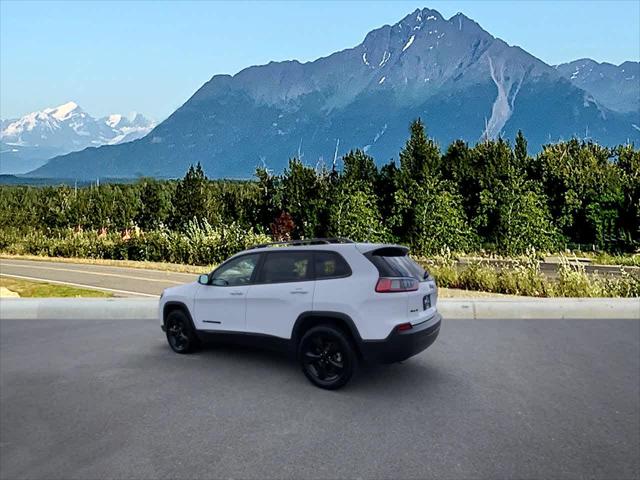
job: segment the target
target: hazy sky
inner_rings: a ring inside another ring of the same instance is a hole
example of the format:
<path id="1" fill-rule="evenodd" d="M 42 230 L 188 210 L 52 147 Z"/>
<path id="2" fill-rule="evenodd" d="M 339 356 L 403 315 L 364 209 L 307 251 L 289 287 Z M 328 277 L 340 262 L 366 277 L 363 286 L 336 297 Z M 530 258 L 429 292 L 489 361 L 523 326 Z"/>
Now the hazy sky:
<path id="1" fill-rule="evenodd" d="M 446 19 L 460 11 L 478 22 L 483 28 L 512 45 L 518 45 L 551 65 L 585 57 L 618 64 L 626 60 L 640 60 L 640 4 L 637 0 L 621 1 L 481 1 L 299 1 L 261 2 L 83 1 L 59 2 L 51 0 L 39 2 L 0 0 L 0 116 L 6 119 L 73 100 L 94 116 L 138 111 L 160 121 L 183 103 L 206 81 L 218 73 L 235 73 L 247 66 L 285 59 L 311 60 L 360 43 L 368 31 L 386 24 L 393 24 L 418 7 L 436 8 Z"/>

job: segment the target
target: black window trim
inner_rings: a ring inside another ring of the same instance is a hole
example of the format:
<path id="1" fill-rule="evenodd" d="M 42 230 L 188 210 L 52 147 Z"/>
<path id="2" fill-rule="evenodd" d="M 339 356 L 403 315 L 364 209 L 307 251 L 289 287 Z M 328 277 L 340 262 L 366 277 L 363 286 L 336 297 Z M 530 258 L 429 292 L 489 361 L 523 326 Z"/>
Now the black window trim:
<path id="1" fill-rule="evenodd" d="M 266 285 L 290 283 L 298 283 L 302 282 L 331 280 L 343 278 L 347 278 L 353 275 L 352 269 L 349 263 L 342 254 L 333 250 L 314 250 L 308 249 L 291 251 L 297 253 L 311 253 L 312 261 L 310 266 L 311 274 L 307 279 L 290 282 L 258 282 L 267 255 L 279 253 L 287 253 L 287 250 L 278 249 L 271 251 L 265 251 L 259 252 L 251 251 L 231 257 L 223 262 L 210 273 L 208 284 L 210 286 L 216 272 L 230 262 L 245 256 L 254 255 L 258 255 L 258 260 L 252 274 L 250 281 L 242 286 L 257 285 Z M 327 253 L 336 255 L 343 261 L 347 268 L 348 274 L 322 277 L 318 277 L 315 271 L 316 253 Z M 231 285 L 215 285 L 222 287 L 235 287 Z"/>

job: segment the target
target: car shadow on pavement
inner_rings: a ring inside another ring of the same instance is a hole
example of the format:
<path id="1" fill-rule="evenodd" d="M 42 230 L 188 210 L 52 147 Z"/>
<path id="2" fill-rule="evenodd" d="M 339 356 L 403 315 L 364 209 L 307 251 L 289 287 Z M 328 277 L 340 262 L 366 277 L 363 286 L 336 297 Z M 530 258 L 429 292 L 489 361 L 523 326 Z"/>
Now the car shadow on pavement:
<path id="1" fill-rule="evenodd" d="M 450 384 L 455 378 L 442 369 L 442 365 L 429 364 L 414 358 L 400 363 L 377 365 L 364 365 L 360 367 L 358 374 L 350 388 L 354 390 L 363 392 L 382 389 L 393 389 L 398 395 L 405 390 L 415 391 L 416 385 L 428 385 L 433 388 L 443 384 Z"/>
<path id="2" fill-rule="evenodd" d="M 292 355 L 285 352 L 249 345 L 225 342 L 208 341 L 192 354 L 178 356 L 180 360 L 199 360 L 194 364 L 190 364 L 189 368 L 194 368 L 193 372 L 208 371 L 226 372 L 233 381 L 237 379 L 236 375 L 241 374 L 247 376 L 279 378 L 284 381 L 291 381 L 314 388 L 303 376 L 298 363 Z M 429 363 L 422 354 L 400 363 L 377 365 L 360 364 L 356 377 L 341 391 L 346 391 L 362 393 L 370 391 L 393 390 L 398 393 L 415 391 L 417 385 L 435 388 L 444 384 L 450 387 L 457 377 L 446 370 L 441 363 Z M 166 344 L 159 343 L 152 349 L 170 361 L 175 355 Z M 181 361 L 176 363 L 185 364 Z"/>

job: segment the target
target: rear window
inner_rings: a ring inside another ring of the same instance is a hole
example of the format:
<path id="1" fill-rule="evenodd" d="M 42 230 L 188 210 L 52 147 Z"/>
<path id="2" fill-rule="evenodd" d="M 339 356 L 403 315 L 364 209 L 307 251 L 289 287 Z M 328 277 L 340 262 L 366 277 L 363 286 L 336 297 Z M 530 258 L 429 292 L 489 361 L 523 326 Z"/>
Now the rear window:
<path id="1" fill-rule="evenodd" d="M 425 280 L 427 276 L 426 270 L 406 254 L 406 251 L 399 249 L 380 249 L 366 255 L 369 260 L 374 264 L 378 270 L 381 277 L 411 277 L 421 281 Z"/>
<path id="2" fill-rule="evenodd" d="M 317 279 L 324 279 L 342 277 L 347 276 L 351 274 L 351 269 L 343 258 L 338 254 L 334 252 L 315 252 L 314 256 L 315 260 L 315 275 Z"/>
<path id="3" fill-rule="evenodd" d="M 311 280 L 311 264 L 313 256 L 311 252 L 278 252 L 276 253 L 268 253 L 260 270 L 259 279 L 259 283 L 274 283 L 297 282 Z"/>

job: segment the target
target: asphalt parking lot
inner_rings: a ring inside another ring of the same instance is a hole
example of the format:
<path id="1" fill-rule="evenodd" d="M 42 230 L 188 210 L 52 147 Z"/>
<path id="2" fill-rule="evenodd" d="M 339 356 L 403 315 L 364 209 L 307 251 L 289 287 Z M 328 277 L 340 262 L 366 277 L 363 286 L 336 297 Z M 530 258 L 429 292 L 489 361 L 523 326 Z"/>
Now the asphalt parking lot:
<path id="1" fill-rule="evenodd" d="M 441 336 L 431 349 L 403 364 L 364 369 L 346 389 L 332 393 L 314 388 L 288 359 L 265 351 L 219 345 L 187 357 L 171 353 L 156 322 L 135 320 L 92 321 L 70 320 L 1 320 L 0 325 L 0 477 L 4 479 L 32 478 L 401 478 L 636 478 L 640 477 L 640 322 L 632 320 L 454 320 L 443 323 Z"/>

